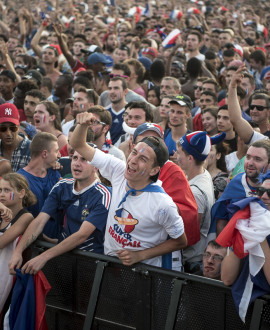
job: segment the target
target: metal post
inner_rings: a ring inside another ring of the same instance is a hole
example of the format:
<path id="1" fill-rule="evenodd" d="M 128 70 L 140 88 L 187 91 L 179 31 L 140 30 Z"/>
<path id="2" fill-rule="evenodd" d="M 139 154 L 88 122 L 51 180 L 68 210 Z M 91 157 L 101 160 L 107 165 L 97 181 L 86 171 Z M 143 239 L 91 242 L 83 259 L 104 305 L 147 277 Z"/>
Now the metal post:
<path id="1" fill-rule="evenodd" d="M 87 311 L 84 324 L 83 330 L 87 330 L 91 329 L 93 322 L 97 304 L 99 294 L 102 282 L 104 270 L 107 265 L 107 262 L 98 261 L 95 276 L 91 293 L 89 300 Z"/>
<path id="2" fill-rule="evenodd" d="M 174 284 L 171 297 L 169 308 L 166 321 L 165 330 L 173 330 L 174 328 L 175 323 L 177 315 L 179 302 L 181 297 L 182 289 L 184 283 L 185 285 L 185 281 L 177 279 L 174 279 Z"/>

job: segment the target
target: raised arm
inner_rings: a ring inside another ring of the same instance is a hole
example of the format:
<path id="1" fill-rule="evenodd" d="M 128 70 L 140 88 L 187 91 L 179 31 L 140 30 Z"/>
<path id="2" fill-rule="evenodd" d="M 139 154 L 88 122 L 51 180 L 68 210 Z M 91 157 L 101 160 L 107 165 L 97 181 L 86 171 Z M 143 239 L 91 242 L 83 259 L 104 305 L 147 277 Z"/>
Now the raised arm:
<path id="1" fill-rule="evenodd" d="M 11 274 L 15 274 L 15 269 L 20 267 L 22 264 L 23 259 L 22 258 L 22 252 L 31 244 L 35 241 L 42 232 L 43 229 L 50 217 L 49 215 L 43 212 L 41 212 L 32 222 L 28 227 L 24 234 L 23 234 L 22 238 L 14 251 L 10 261 L 9 264 L 9 270 Z"/>
<path id="2" fill-rule="evenodd" d="M 17 83 L 18 83 L 22 80 L 21 79 L 20 75 L 18 75 L 14 67 L 13 62 L 8 52 L 8 48 L 6 43 L 3 43 L 1 47 L 1 51 L 3 59 L 4 65 L 5 63 L 6 69 L 7 69 L 11 71 L 15 74 Z"/>
<path id="3" fill-rule="evenodd" d="M 58 39 L 58 42 L 62 52 L 70 66 L 72 68 L 75 66 L 76 62 L 76 61 L 73 57 L 73 56 L 69 50 L 67 45 L 63 38 L 62 37 L 62 26 L 59 24 L 53 24 L 53 27 Z"/>
<path id="4" fill-rule="evenodd" d="M 31 42 L 31 47 L 35 53 L 40 59 L 42 55 L 42 48 L 38 45 L 42 32 L 46 30 L 46 28 L 49 23 L 49 19 L 47 18 L 45 18 L 42 22 L 33 38 Z"/>
<path id="5" fill-rule="evenodd" d="M 75 150 L 83 157 L 88 161 L 92 161 L 93 158 L 95 153 L 95 149 L 87 144 L 86 141 L 87 131 L 88 127 L 95 119 L 94 115 L 90 113 L 85 112 L 87 113 L 82 113 L 77 115 L 76 120 L 77 125 L 74 131 L 70 140 L 70 144 L 74 150 Z"/>
<path id="6" fill-rule="evenodd" d="M 233 75 L 229 86 L 228 93 L 228 109 L 231 123 L 232 123 L 234 128 L 237 133 L 237 134 L 245 143 L 249 142 L 253 134 L 253 129 L 249 123 L 242 117 L 240 104 L 239 104 L 237 96 L 237 87 L 241 82 L 243 78 L 243 76 L 242 72 L 246 70 L 246 67 L 243 65 L 242 67 L 241 65 Z"/>

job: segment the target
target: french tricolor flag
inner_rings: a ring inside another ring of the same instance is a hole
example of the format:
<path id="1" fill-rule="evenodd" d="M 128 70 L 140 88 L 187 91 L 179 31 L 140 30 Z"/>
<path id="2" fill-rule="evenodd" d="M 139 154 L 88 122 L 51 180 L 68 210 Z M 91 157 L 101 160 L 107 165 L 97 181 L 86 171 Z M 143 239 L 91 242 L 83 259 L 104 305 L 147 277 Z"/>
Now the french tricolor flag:
<path id="1" fill-rule="evenodd" d="M 180 20 L 182 18 L 183 14 L 180 10 L 173 10 L 170 14 L 169 18 L 172 20 Z"/>
<path id="2" fill-rule="evenodd" d="M 215 241 L 223 247 L 233 247 L 233 252 L 241 259 L 245 257 L 243 263 L 243 267 L 238 278 L 232 287 L 232 293 L 234 301 L 240 317 L 244 321 L 249 304 L 258 297 L 270 291 L 270 287 L 263 273 L 262 268 L 265 262 L 265 257 L 260 244 L 266 237 L 270 235 L 270 213 L 266 208 L 262 201 L 255 197 L 250 197 L 244 199 L 229 206 L 230 209 L 238 210 L 231 219 Z"/>
<path id="3" fill-rule="evenodd" d="M 175 46 L 176 42 L 177 39 L 180 34 L 180 30 L 178 29 L 174 29 L 174 30 L 170 32 L 168 36 L 162 41 L 162 46 L 165 48 L 169 48 Z"/>
<path id="4" fill-rule="evenodd" d="M 199 15 L 200 14 L 200 10 L 198 8 L 192 7 L 193 8 L 189 8 L 187 11 L 188 14 L 194 14 Z"/>

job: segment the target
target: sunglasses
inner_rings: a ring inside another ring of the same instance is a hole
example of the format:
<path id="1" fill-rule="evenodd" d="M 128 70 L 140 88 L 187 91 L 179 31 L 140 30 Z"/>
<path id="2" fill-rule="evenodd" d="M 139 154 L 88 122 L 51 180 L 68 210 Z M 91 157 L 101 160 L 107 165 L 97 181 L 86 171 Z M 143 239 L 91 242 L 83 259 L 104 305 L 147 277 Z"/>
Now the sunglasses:
<path id="1" fill-rule="evenodd" d="M 125 75 L 114 74 L 110 73 L 112 74 L 109 74 L 109 78 L 111 79 L 117 77 L 123 78 L 126 79 L 129 77 Z"/>
<path id="2" fill-rule="evenodd" d="M 264 111 L 262 110 L 266 109 L 268 108 L 263 106 L 257 105 L 250 105 L 250 110 L 254 110 L 255 108 L 259 111 Z"/>
<path id="3" fill-rule="evenodd" d="M 270 189 L 267 189 L 263 187 L 258 187 L 256 190 L 257 196 L 262 197 L 265 192 L 267 192 L 268 197 L 270 198 Z"/>
<path id="4" fill-rule="evenodd" d="M 0 126 L 0 132 L 5 132 L 9 129 L 11 132 L 17 132 L 18 130 L 18 126 Z"/>
<path id="5" fill-rule="evenodd" d="M 93 122 L 89 125 L 92 126 L 90 125 L 95 126 L 100 124 L 106 126 L 106 123 L 96 120 L 92 121 Z"/>
<path id="6" fill-rule="evenodd" d="M 193 86 L 195 91 L 197 89 L 199 88 L 200 91 L 202 91 L 203 87 L 201 86 L 195 85 Z"/>

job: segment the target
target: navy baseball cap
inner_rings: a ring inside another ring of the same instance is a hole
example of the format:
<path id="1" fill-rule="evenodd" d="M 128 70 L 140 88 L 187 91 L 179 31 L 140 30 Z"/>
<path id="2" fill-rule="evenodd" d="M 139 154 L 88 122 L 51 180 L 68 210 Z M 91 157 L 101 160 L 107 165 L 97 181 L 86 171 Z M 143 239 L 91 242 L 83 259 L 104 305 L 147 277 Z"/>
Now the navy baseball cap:
<path id="1" fill-rule="evenodd" d="M 133 136 L 133 143 L 135 143 L 137 136 L 138 136 L 146 132 L 147 131 L 152 131 L 156 132 L 159 136 L 159 137 L 163 139 L 164 135 L 162 128 L 157 124 L 153 123 L 144 123 L 140 125 L 139 125 L 136 129 Z"/>
<path id="2" fill-rule="evenodd" d="M 97 63 L 110 64 L 111 64 L 111 61 L 106 59 L 106 58 L 103 54 L 99 53 L 94 53 L 90 55 L 87 59 L 88 65 L 92 65 Z"/>

